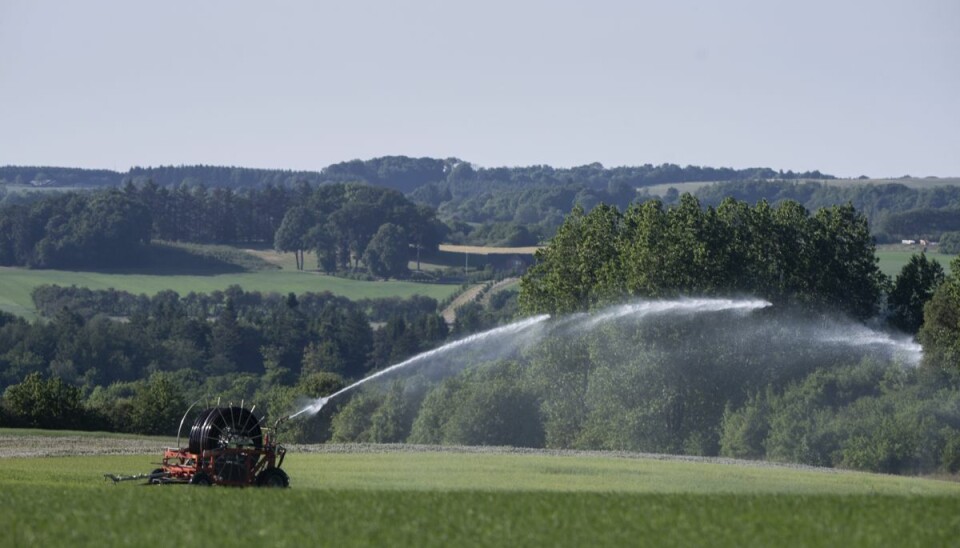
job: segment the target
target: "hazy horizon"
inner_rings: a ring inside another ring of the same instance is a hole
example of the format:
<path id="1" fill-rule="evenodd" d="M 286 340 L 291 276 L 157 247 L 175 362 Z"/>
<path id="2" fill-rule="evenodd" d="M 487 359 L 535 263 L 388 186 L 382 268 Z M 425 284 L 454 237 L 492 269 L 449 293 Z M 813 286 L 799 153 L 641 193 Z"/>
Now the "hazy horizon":
<path id="1" fill-rule="evenodd" d="M 540 165 L 569 167 L 599 162 L 608 167 L 668 163 L 732 168 L 763 167 L 798 172 L 817 170 L 841 177 L 960 176 L 960 4 L 952 0 L 902 0 L 788 3 L 756 0 L 652 2 L 502 1 L 463 5 L 431 0 L 392 3 L 372 0 L 347 3 L 292 1 L 269 7 L 249 0 L 144 4 L 110 0 L 70 3 L 6 0 L 0 12 L 0 165 L 58 166 L 124 171 L 133 166 L 208 165 L 315 171 L 341 161 L 396 155 L 462 159 L 483 167 Z"/>

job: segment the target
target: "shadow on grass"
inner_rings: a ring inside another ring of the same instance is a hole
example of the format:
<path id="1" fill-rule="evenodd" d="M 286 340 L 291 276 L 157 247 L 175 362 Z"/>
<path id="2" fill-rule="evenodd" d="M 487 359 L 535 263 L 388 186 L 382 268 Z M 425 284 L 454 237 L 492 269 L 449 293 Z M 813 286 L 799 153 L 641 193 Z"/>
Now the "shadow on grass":
<path id="1" fill-rule="evenodd" d="M 166 243 L 154 243 L 145 249 L 140 256 L 132 259 L 129 265 L 121 267 L 86 267 L 69 269 L 78 272 L 87 272 L 105 274 L 151 275 L 174 276 L 188 275 L 193 276 L 210 276 L 241 273 L 262 270 L 271 270 L 280 268 L 251 255 L 233 249 L 217 246 L 194 246 Z"/>

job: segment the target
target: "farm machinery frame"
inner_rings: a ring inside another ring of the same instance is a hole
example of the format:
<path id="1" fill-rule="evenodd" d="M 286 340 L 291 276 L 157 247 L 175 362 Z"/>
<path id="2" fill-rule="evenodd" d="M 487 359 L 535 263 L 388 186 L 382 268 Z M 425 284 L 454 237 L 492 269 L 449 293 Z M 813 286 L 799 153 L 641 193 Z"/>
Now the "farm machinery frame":
<path id="1" fill-rule="evenodd" d="M 225 407 L 215 406 L 204 409 L 196 416 L 189 433 L 187 447 L 183 447 L 180 442 L 184 425 L 192 410 L 200 402 L 194 402 L 183 416 L 178 432 L 177 448 L 165 448 L 160 466 L 151 473 L 130 476 L 104 475 L 115 482 L 130 480 L 145 479 L 151 484 L 188 484 L 202 486 L 219 485 L 240 487 L 251 486 L 284 488 L 289 486 L 289 477 L 281 468 L 287 451 L 276 440 L 280 425 L 287 417 L 277 420 L 273 428 L 262 428 L 263 418 L 258 419 L 253 408 L 229 405 Z"/>

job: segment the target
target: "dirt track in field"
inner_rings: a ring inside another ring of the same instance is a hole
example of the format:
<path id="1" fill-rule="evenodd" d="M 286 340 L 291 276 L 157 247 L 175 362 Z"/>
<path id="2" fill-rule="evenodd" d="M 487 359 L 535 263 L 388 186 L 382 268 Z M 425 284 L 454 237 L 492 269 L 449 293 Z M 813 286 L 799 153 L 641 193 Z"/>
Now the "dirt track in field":
<path id="1" fill-rule="evenodd" d="M 565 457 L 569 456 L 603 458 L 648 459 L 721 464 L 743 466 L 779 467 L 839 472 L 834 469 L 802 465 L 743 460 L 719 457 L 707 457 L 615 451 L 589 451 L 480 446 L 435 446 L 399 444 L 285 444 L 289 454 L 306 453 L 327 453 L 332 454 L 355 453 L 442 453 L 465 454 L 509 454 Z M 0 458 L 115 455 L 162 455 L 164 448 L 176 446 L 176 439 L 115 437 L 99 437 L 90 434 L 80 435 L 30 435 L 0 434 Z"/>
<path id="2" fill-rule="evenodd" d="M 480 292 L 487 286 L 488 281 L 471 287 L 462 293 L 449 305 L 440 313 L 448 325 L 452 326 L 455 321 L 457 308 L 476 300 Z M 492 285 L 486 292 L 481 299 L 481 304 L 487 304 L 494 293 L 498 292 L 517 282 L 520 278 L 507 278 Z"/>
<path id="3" fill-rule="evenodd" d="M 21 457 L 120 455 L 154 454 L 160 456 L 164 448 L 176 446 L 176 439 L 145 438 L 141 439 L 132 438 L 104 437 L 89 434 L 81 435 L 30 435 L 0 434 L 0 458 Z"/>

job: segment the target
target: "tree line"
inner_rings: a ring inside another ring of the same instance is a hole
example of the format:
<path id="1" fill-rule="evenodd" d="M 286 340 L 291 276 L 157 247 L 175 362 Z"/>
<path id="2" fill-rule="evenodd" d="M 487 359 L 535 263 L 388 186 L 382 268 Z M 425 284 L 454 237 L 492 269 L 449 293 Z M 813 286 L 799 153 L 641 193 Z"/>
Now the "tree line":
<path id="1" fill-rule="evenodd" d="M 937 241 L 960 230 L 960 186 L 940 186 L 928 188 L 912 188 L 896 183 L 878 185 L 870 184 L 827 184 L 819 182 L 771 181 L 740 181 L 728 183 L 709 185 L 697 190 L 695 194 L 706 205 L 718 205 L 728 197 L 753 203 L 763 200 L 773 203 L 790 200 L 798 202 L 811 210 L 836 204 L 850 203 L 869 219 L 872 233 L 879 243 L 893 243 L 904 239 Z"/>
<path id="2" fill-rule="evenodd" d="M 319 171 L 264 170 L 211 166 L 164 166 L 153 168 L 136 167 L 124 173 L 101 170 L 10 166 L 0 167 L 0 190 L 4 183 L 94 188 L 130 184 L 140 187 L 152 185 L 182 194 L 173 198 L 161 196 L 165 213 L 157 215 L 166 240 L 201 242 L 270 241 L 286 209 L 313 188 L 324 184 L 362 182 L 403 192 L 412 202 L 438 209 L 438 218 L 450 226 L 450 242 L 481 245 L 532 245 L 550 238 L 573 206 L 580 204 L 587 212 L 601 202 L 625 209 L 630 202 L 646 200 L 643 189 L 652 185 L 691 182 L 717 182 L 696 191 L 703 204 L 716 206 L 727 196 L 752 203 L 763 199 L 773 204 L 783 200 L 796 200 L 811 210 L 850 202 L 867 216 L 876 239 L 882 243 L 910 239 L 939 240 L 944 233 L 960 232 L 957 212 L 960 207 L 960 190 L 950 185 L 916 190 L 900 184 L 825 184 L 819 181 L 835 178 L 817 171 L 784 172 L 766 168 L 733 169 L 669 164 L 613 167 L 592 164 L 568 168 L 541 166 L 483 168 L 455 158 L 440 159 L 392 156 L 333 164 Z M 3 203 L 17 203 L 26 200 L 21 193 L 0 193 Z M 667 203 L 679 198 L 679 192 L 664 197 Z"/>
<path id="3" fill-rule="evenodd" d="M 521 308 L 528 313 L 576 313 L 629 298 L 660 298 L 687 295 L 752 295 L 795 308 L 844 314 L 862 320 L 879 317 L 895 328 L 912 335 L 923 325 L 924 307 L 945 279 L 943 267 L 924 253 L 913 256 L 892 281 L 879 270 L 875 246 L 866 217 L 851 205 L 823 207 L 812 214 L 796 201 L 784 200 L 773 206 L 762 200 L 754 206 L 731 198 L 704 209 L 696 197 L 685 193 L 673 207 L 654 199 L 634 205 L 623 212 L 612 206 L 600 205 L 588 213 L 577 207 L 566 219 L 549 246 L 537 252 L 536 263 L 522 278 Z"/>
<path id="4" fill-rule="evenodd" d="M 45 268 L 128 266 L 143 263 L 152 240 L 199 243 L 266 243 L 296 254 L 298 265 L 302 270 L 304 250 L 316 251 L 322 271 L 358 270 L 361 264 L 375 276 L 404 276 L 412 246 L 417 252 L 435 250 L 447 229 L 429 207 L 415 205 L 397 191 L 363 184 L 326 184 L 315 188 L 304 185 L 291 189 L 273 186 L 236 193 L 230 189 L 180 186 L 171 189 L 148 182 L 142 185 L 127 184 L 124 188 L 85 193 L 70 193 L 45 196 L 31 203 L 0 207 L 0 265 Z"/>
<path id="5" fill-rule="evenodd" d="M 295 386 L 339 386 L 441 343 L 451 332 L 436 310 L 438 302 L 428 298 L 368 300 L 356 303 L 327 293 L 283 296 L 244 291 L 238 287 L 207 295 L 191 294 L 183 298 L 169 290 L 150 297 L 48 286 L 38 289 L 35 296 L 45 312 L 54 301 L 61 307 L 49 317 L 32 323 L 8 314 L 0 314 L 0 390 L 6 389 L 1 414 L 5 425 L 93 428 L 168 434 L 173 423 L 151 418 L 155 428 L 143 429 L 130 420 L 140 392 L 175 394 L 157 413 L 162 418 L 185 411 L 181 403 L 208 394 L 274 403 L 272 414 L 287 412 Z M 156 393 L 142 401 L 144 405 L 157 406 Z M 74 311 L 99 309 L 89 316 Z M 120 317 L 107 315 L 119 312 L 130 315 Z"/>
<path id="6" fill-rule="evenodd" d="M 568 313 L 586 310 L 627 297 L 659 298 L 681 295 L 715 295 L 748 294 L 763 297 L 775 303 L 830 308 L 862 319 L 876 314 L 886 279 L 878 268 L 874 245 L 864 216 L 848 205 L 820 209 L 812 215 L 797 202 L 783 202 L 774 208 L 763 201 L 754 206 L 731 199 L 705 209 L 691 194 L 685 194 L 676 206 L 668 208 L 656 199 L 635 205 L 623 213 L 614 207 L 602 205 L 588 213 L 576 208 L 560 228 L 548 247 L 538 252 L 536 265 L 524 276 L 521 303 L 527 313 Z"/>
<path id="7" fill-rule="evenodd" d="M 302 202 L 288 209 L 279 226 L 274 241 L 275 249 L 295 253 L 298 268 L 303 269 L 304 250 L 312 250 L 317 254 L 317 267 L 326 272 L 351 269 L 356 270 L 362 264 L 374 275 L 385 277 L 400 277 L 406 273 L 411 248 L 416 250 L 418 261 L 421 250 L 435 251 L 446 232 L 446 226 L 437 221 L 433 208 L 415 205 L 397 191 L 363 184 L 337 184 L 317 186 Z"/>
<path id="8" fill-rule="evenodd" d="M 152 185 L 182 193 L 198 193 L 193 199 L 181 195 L 171 199 L 160 195 L 158 201 L 174 204 L 162 215 L 152 206 L 157 218 L 176 219 L 172 222 L 158 221 L 164 233 L 161 239 L 198 242 L 266 241 L 275 232 L 279 218 L 275 208 L 264 207 L 262 202 L 278 204 L 284 189 L 300 189 L 335 183 L 363 182 L 403 192 L 418 204 L 440 209 L 439 218 L 451 226 L 451 242 L 476 245 L 532 245 L 550 238 L 572 206 L 580 203 L 588 210 L 601 201 L 625 207 L 635 196 L 637 188 L 671 182 L 710 181 L 735 181 L 777 178 L 781 179 L 832 178 L 817 171 L 799 173 L 760 168 L 735 169 L 667 164 L 607 168 L 597 163 L 570 168 L 546 166 L 482 168 L 456 158 L 441 159 L 388 156 L 363 161 L 355 160 L 333 164 L 319 171 L 268 170 L 210 166 L 165 166 L 150 168 L 135 167 L 124 173 L 101 170 L 10 166 L 0 167 L 0 190 L 4 183 L 93 188 L 131 184 L 140 187 Z M 23 195 L 10 195 L 4 200 L 21 201 Z M 198 223 L 195 219 L 218 219 L 217 223 Z"/>
<path id="9" fill-rule="evenodd" d="M 336 163 L 317 171 L 301 171 L 200 165 L 182 166 L 134 167 L 125 172 L 41 166 L 0 166 L 0 185 L 7 184 L 45 186 L 120 186 L 128 182 L 142 184 L 152 180 L 161 186 L 198 185 L 236 189 L 275 186 L 294 186 L 300 183 L 364 182 L 409 193 L 424 185 L 451 183 L 463 186 L 469 183 L 486 184 L 507 184 L 515 187 L 528 186 L 561 185 L 578 182 L 594 189 L 604 189 L 612 182 L 622 182 L 630 186 L 639 187 L 675 182 L 748 180 L 755 179 L 827 179 L 833 177 L 817 171 L 797 172 L 758 168 L 740 169 L 671 164 L 631 166 L 607 168 L 598 163 L 570 168 L 543 166 L 481 168 L 456 158 L 413 158 L 405 156 L 387 156 L 365 160 L 354 160 Z"/>
<path id="10" fill-rule="evenodd" d="M 141 258 L 152 237 L 150 210 L 141 202 L 120 191 L 110 190 L 93 194 L 73 193 L 46 197 L 29 205 L 16 205 L 0 208 L 0 266 L 26 266 L 35 268 L 104 267 L 124 265 Z"/>

